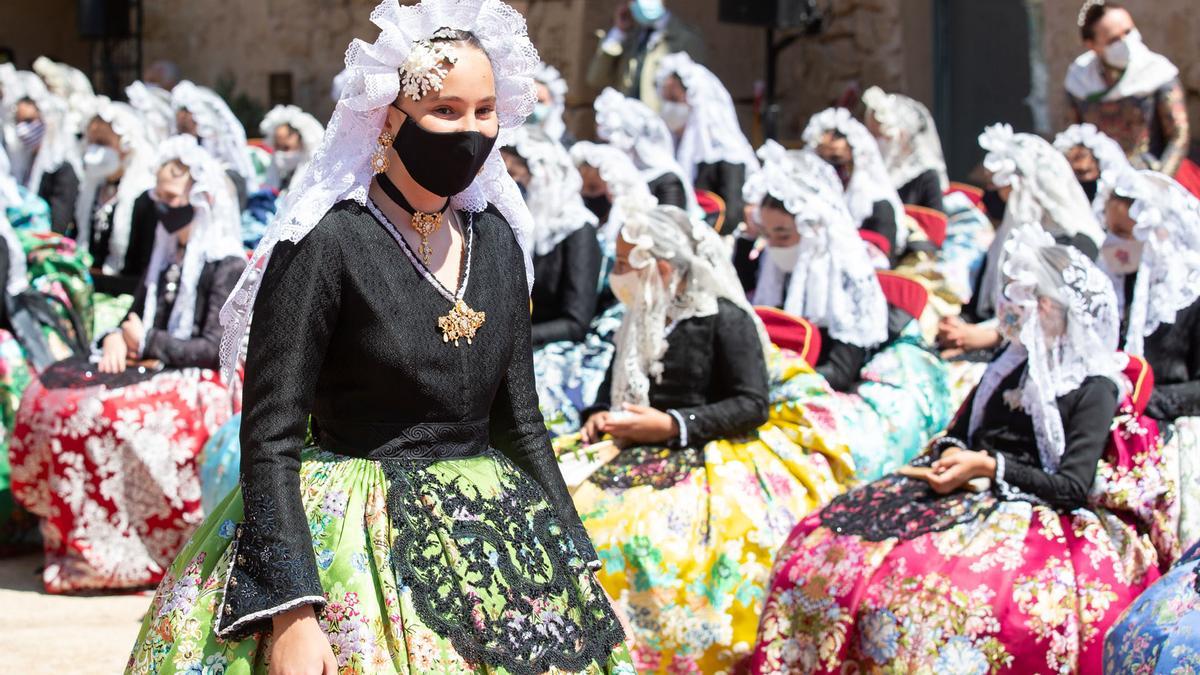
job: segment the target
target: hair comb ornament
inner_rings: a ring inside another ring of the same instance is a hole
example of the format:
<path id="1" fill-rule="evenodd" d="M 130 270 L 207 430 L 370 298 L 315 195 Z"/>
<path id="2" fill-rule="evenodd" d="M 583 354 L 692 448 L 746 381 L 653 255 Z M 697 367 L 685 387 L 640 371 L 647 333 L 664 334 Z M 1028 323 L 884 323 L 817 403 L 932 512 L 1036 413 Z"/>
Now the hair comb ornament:
<path id="1" fill-rule="evenodd" d="M 1106 4 L 1105 0 L 1085 0 L 1079 12 L 1077 20 L 1077 26 L 1081 28 L 1084 26 L 1088 12 L 1094 7 L 1103 6 Z"/>
<path id="2" fill-rule="evenodd" d="M 444 27 L 435 32 L 430 38 L 415 41 L 407 58 L 400 68 L 402 89 L 405 95 L 415 101 L 420 100 L 430 92 L 441 90 L 444 78 L 449 74 L 447 64 L 456 64 L 458 59 L 455 46 L 443 41 L 457 37 L 458 32 L 453 29 Z"/>

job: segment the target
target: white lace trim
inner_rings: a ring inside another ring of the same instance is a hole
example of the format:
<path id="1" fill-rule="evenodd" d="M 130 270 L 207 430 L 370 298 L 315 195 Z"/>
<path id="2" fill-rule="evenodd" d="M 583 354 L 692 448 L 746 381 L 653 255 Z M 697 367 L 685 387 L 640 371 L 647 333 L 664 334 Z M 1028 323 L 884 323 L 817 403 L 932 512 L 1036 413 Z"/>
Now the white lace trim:
<path id="1" fill-rule="evenodd" d="M 567 132 L 564 118 L 568 88 L 567 82 L 558 69 L 544 62 L 539 64 L 533 78 L 537 81 L 547 86 L 551 96 L 550 113 L 541 123 L 541 129 L 552 139 L 560 143 Z"/>
<path id="2" fill-rule="evenodd" d="M 652 195 L 646 182 L 628 155 L 612 145 L 580 141 L 571 146 L 570 154 L 576 168 L 586 164 L 597 169 L 607 185 L 612 201 L 612 206 L 607 219 L 601 226 L 599 234 L 602 242 L 610 252 L 615 246 L 616 237 L 629 213 L 653 208 L 658 202 Z"/>
<path id="3" fill-rule="evenodd" d="M 240 545 L 239 539 L 235 537 L 231 547 L 225 581 L 223 585 L 220 608 L 218 612 L 214 627 L 217 637 L 227 638 L 234 634 L 239 627 L 259 620 L 281 614 L 303 605 L 324 605 L 327 601 L 324 596 L 303 596 L 266 609 L 255 612 L 242 617 L 229 626 L 221 627 L 228 601 L 228 591 L 230 583 L 233 578 L 233 570 L 237 556 L 237 550 Z"/>
<path id="4" fill-rule="evenodd" d="M 1090 150 L 1098 164 L 1100 174 L 1095 195 L 1092 202 L 1092 209 L 1097 221 L 1101 224 L 1105 224 L 1105 206 L 1120 174 L 1124 172 L 1133 170 L 1128 158 L 1117 142 L 1102 132 L 1092 123 L 1073 124 L 1057 135 L 1053 144 L 1056 149 L 1065 154 L 1076 146 L 1082 146 Z"/>
<path id="5" fill-rule="evenodd" d="M 667 413 L 672 416 L 675 420 L 679 429 L 678 441 L 680 449 L 688 447 L 688 430 L 686 422 L 682 414 L 677 409 L 668 409 Z"/>
<path id="6" fill-rule="evenodd" d="M 172 107 L 170 92 L 157 86 L 149 85 L 141 81 L 135 81 L 125 89 L 126 95 L 130 105 L 140 113 L 144 121 L 145 131 L 148 138 L 153 144 L 166 140 L 171 134 L 174 124 L 174 113 Z"/>
<path id="7" fill-rule="evenodd" d="M 567 149 L 560 143 L 536 128 L 526 125 L 516 129 L 506 137 L 506 146 L 513 148 L 525 161 L 530 171 L 530 181 L 527 191 L 526 202 L 533 217 L 534 229 L 532 240 L 535 255 L 547 255 L 562 241 L 586 225 L 598 225 L 598 219 L 585 205 L 581 197 L 582 179 Z"/>
<path id="8" fill-rule="evenodd" d="M 917 101 L 901 94 L 888 94 L 878 87 L 870 87 L 864 94 L 862 99 L 867 108 L 879 123 L 885 136 L 877 139 L 878 145 L 893 186 L 898 190 L 927 171 L 933 170 L 938 176 L 941 188 L 944 192 L 950 186 L 942 147 L 932 115 L 924 105 Z"/>
<path id="9" fill-rule="evenodd" d="M 364 206 L 373 175 L 370 163 L 388 108 L 400 94 L 400 66 L 406 61 L 414 43 L 444 28 L 471 32 L 479 39 L 491 61 L 496 82 L 497 112 L 502 134 L 480 173 L 467 189 L 451 198 L 451 208 L 479 214 L 492 204 L 506 220 L 525 254 L 526 277 L 531 289 L 533 274 L 529 243 L 533 232 L 532 218 L 499 153 L 508 131 L 523 124 L 537 98 L 532 76 L 541 61 L 528 36 L 523 16 L 499 0 L 424 0 L 416 5 L 399 5 L 397 0 L 383 0 L 371 14 L 371 21 L 381 29 L 375 43 L 353 40 L 346 52 L 345 86 L 316 155 L 305 170 L 293 178 L 292 187 L 220 316 L 225 329 L 221 346 L 222 369 L 228 374 L 234 370 L 243 336 L 248 332 L 255 296 L 272 250 L 279 241 L 301 241 L 337 202 L 350 199 Z"/>
<path id="10" fill-rule="evenodd" d="M 184 80 L 175 86 L 171 93 L 173 110 L 178 111 L 185 108 L 193 117 L 202 146 L 227 168 L 238 174 L 246 181 L 248 190 L 257 190 L 257 176 L 249 154 L 245 130 L 222 97 L 210 89 L 196 85 L 190 81 Z"/>
<path id="11" fill-rule="evenodd" d="M 324 127 L 316 118 L 294 105 L 277 105 L 269 111 L 260 124 L 259 129 L 267 145 L 274 149 L 274 134 L 276 129 L 285 124 L 296 130 L 300 135 L 302 146 L 302 158 L 292 175 L 299 175 L 305 166 L 309 162 L 320 145 L 324 132 Z M 281 189 L 287 188 L 273 162 L 268 169 L 266 183 Z"/>

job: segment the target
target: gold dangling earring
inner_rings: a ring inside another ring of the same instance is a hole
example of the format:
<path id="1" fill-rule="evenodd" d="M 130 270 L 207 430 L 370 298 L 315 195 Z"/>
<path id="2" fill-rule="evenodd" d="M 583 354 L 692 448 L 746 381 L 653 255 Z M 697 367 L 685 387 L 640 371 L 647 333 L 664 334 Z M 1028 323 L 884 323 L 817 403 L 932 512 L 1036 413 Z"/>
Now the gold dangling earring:
<path id="1" fill-rule="evenodd" d="M 387 150 L 392 144 L 394 140 L 394 135 L 385 129 L 377 139 L 378 147 L 376 151 L 372 154 L 371 163 L 372 168 L 375 174 L 381 174 L 387 171 L 390 166 L 390 159 L 387 154 Z"/>

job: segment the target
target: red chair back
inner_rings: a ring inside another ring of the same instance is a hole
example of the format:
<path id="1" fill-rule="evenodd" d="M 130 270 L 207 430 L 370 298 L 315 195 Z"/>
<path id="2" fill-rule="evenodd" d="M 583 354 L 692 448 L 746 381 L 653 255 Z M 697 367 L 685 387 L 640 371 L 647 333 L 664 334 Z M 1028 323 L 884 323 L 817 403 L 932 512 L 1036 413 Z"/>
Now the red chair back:
<path id="1" fill-rule="evenodd" d="M 1128 354 L 1128 363 L 1124 369 L 1124 373 L 1131 383 L 1133 388 L 1129 395 L 1137 414 L 1144 414 L 1154 388 L 1155 379 L 1152 367 L 1144 358 Z"/>
<path id="2" fill-rule="evenodd" d="M 905 214 L 912 217 L 922 229 L 928 238 L 936 247 L 941 248 L 945 241 L 947 235 L 948 217 L 943 213 L 931 208 L 914 205 L 904 205 Z"/>
<path id="3" fill-rule="evenodd" d="M 860 238 L 880 249 L 886 255 L 890 257 L 893 243 L 880 233 L 874 231 L 859 229 Z"/>
<path id="4" fill-rule="evenodd" d="M 713 192 L 704 190 L 696 190 L 695 194 L 698 203 L 705 213 L 706 219 L 717 232 L 722 232 L 727 218 L 727 210 L 725 201 L 720 196 Z"/>
<path id="5" fill-rule="evenodd" d="M 794 316 L 776 308 L 756 306 L 755 311 L 764 325 L 771 342 L 782 349 L 787 349 L 798 354 L 810 365 L 815 366 L 820 356 L 822 344 L 820 332 L 815 326 L 805 319 Z"/>
<path id="6" fill-rule="evenodd" d="M 919 319 L 925 310 L 929 296 L 928 290 L 918 281 L 900 273 L 888 271 L 878 271 L 877 275 L 884 295 L 889 305 L 900 308 L 915 319 Z"/>
<path id="7" fill-rule="evenodd" d="M 946 194 L 957 192 L 965 195 L 975 206 L 979 206 L 983 200 L 984 190 L 975 186 L 958 182 L 951 182 L 946 190 Z"/>

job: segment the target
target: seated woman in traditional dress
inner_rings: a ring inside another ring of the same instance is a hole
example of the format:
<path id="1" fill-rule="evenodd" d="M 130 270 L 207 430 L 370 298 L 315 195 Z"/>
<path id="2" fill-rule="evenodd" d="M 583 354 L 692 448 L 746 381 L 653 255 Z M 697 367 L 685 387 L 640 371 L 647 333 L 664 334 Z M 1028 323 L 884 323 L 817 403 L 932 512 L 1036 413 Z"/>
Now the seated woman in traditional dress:
<path id="1" fill-rule="evenodd" d="M 1109 237 L 1101 251 L 1100 264 L 1113 280 L 1121 310 L 1123 349 L 1129 354 L 1142 357 L 1153 367 L 1155 386 L 1146 413 L 1167 430 L 1165 453 L 1179 465 L 1180 507 L 1180 541 L 1188 549 L 1200 536 L 1200 433 L 1200 202 L 1174 180 L 1157 172 L 1127 170 L 1117 177 L 1106 207 Z"/>
<path id="2" fill-rule="evenodd" d="M 38 76 L 31 72 L 19 71 L 6 84 L 5 98 L 14 97 L 18 99 L 10 111 L 4 113 L 12 115 L 12 126 L 4 144 L 9 152 L 14 177 L 32 193 L 36 194 L 49 203 L 51 226 L 55 233 L 72 235 L 76 204 L 79 193 L 79 158 L 76 149 L 77 142 L 66 120 L 69 108 L 67 102 L 49 92 Z"/>
<path id="3" fill-rule="evenodd" d="M 75 217 L 79 249 L 91 255 L 93 263 L 92 275 L 97 295 L 94 301 L 97 313 L 95 331 L 100 334 L 115 326 L 128 309 L 132 297 L 150 262 L 158 219 L 149 191 L 155 186 L 154 148 L 145 135 L 146 124 L 143 117 L 127 104 L 98 99 L 97 111 L 87 124 L 85 135 L 87 147 L 83 157 L 83 180 Z"/>
<path id="4" fill-rule="evenodd" d="M 248 329 L 240 486 L 217 506 L 162 580 L 127 666 L 133 674 L 211 668 L 227 672 L 494 673 L 631 673 L 621 626 L 593 573 L 600 565 L 559 472 L 534 393 L 528 300 L 533 265 L 523 248 L 532 219 L 500 156 L 497 137 L 523 124 L 534 100 L 531 74 L 539 61 L 520 14 L 498 0 L 425 0 L 414 6 L 385 0 L 371 14 L 381 33 L 372 45 L 356 39 L 347 51 L 345 84 L 315 162 L 294 186 L 224 311 L 223 367 L 233 371 Z"/>
<path id="5" fill-rule="evenodd" d="M 841 496 L 798 526 L 778 555 L 749 670 L 760 673 L 928 672 L 1099 673 L 1104 635 L 1124 608 L 1158 577 L 1159 555 L 1134 513 L 1116 511 L 1116 506 L 1145 498 L 1152 502 L 1167 493 L 1156 463 L 1157 431 L 1151 420 L 1143 427 L 1137 414 L 1122 412 L 1121 425 L 1113 426 L 1121 394 L 1130 384 L 1121 371 L 1126 359 L 1117 353 L 1117 300 L 1104 274 L 1076 250 L 1061 246 L 1035 224 L 1013 234 L 1005 248 L 1002 313 L 1009 343 L 951 427 L 914 466 Z M 1112 463 L 1101 461 L 1110 442 L 1121 445 Z M 1147 461 L 1136 468 L 1124 455 Z M 1143 476 L 1144 482 L 1115 480 Z"/>
<path id="6" fill-rule="evenodd" d="M 768 245 L 754 299 L 757 305 L 776 307 L 809 321 L 821 331 L 822 349 L 815 368 L 829 387 L 797 395 L 809 409 L 821 411 L 852 448 L 858 479 L 873 479 L 911 459 L 947 421 L 951 413 L 946 366 L 924 346 L 915 318 L 900 308 L 889 308 L 869 254 L 846 207 L 834 169 L 809 150 L 791 154 L 771 140 L 759 152 L 764 169 L 746 184 L 746 202 L 756 205 Z"/>
<path id="7" fill-rule="evenodd" d="M 1030 134 L 1015 134 L 1008 124 L 988 126 L 979 138 L 980 144 L 987 153 L 983 163 L 1005 204 L 1003 219 L 982 266 L 976 292 L 960 317 L 945 317 L 939 327 L 938 341 L 945 357 L 959 359 L 962 366 L 983 373 L 979 363 L 990 359 L 990 354 L 1002 344 L 1001 332 L 994 322 L 1001 275 L 999 261 L 1008 238 L 1019 225 L 1038 222 L 1059 244 L 1073 246 L 1091 260 L 1095 258 L 1104 239 L 1104 233 L 1067 159 L 1043 138 Z M 966 378 L 967 388 L 975 384 Z"/>
<path id="8" fill-rule="evenodd" d="M 866 110 L 865 125 L 876 140 L 891 182 L 903 204 L 920 206 L 944 212 L 943 196 L 949 184 L 941 142 L 932 116 L 924 105 L 913 99 L 900 94 L 888 94 L 878 87 L 871 87 L 862 95 Z"/>
<path id="9" fill-rule="evenodd" d="M 685 187 L 711 192 L 724 201 L 725 220 L 720 229 L 721 234 L 733 233 L 741 223 L 744 207 L 741 193 L 745 179 L 759 169 L 753 147 L 742 132 L 732 98 L 720 79 L 705 67 L 697 63 L 685 52 L 678 52 L 661 58 L 656 74 L 658 91 L 662 103 L 660 114 L 675 140 L 674 155 L 689 181 Z"/>
<path id="10" fill-rule="evenodd" d="M 641 672 L 715 672 L 732 668 L 752 639 L 770 559 L 791 525 L 844 489 L 852 470 L 847 450 L 814 432 L 800 407 L 772 395 L 789 377 L 812 371 L 795 356 L 786 360 L 770 347 L 760 323 L 741 293 L 724 245 L 710 226 L 695 223 L 679 208 L 620 198 L 626 214 L 617 242 L 618 262 L 610 283 L 628 311 L 617 336 L 617 351 L 595 407 L 584 412 L 583 442 L 592 443 L 607 437 L 623 449 L 574 491 L 574 500 L 604 565 L 598 577 L 633 622 L 636 664 Z"/>
<path id="11" fill-rule="evenodd" d="M 905 222 L 902 203 L 894 187 L 875 140 L 865 126 L 843 108 L 829 108 L 813 116 L 803 132 L 805 145 L 833 167 L 843 187 L 846 204 L 857 228 L 868 233 L 867 238 L 878 253 L 877 267 L 888 267 L 900 257 L 906 248 L 909 235 Z"/>
<path id="12" fill-rule="evenodd" d="M 260 124 L 260 131 L 272 151 L 271 164 L 267 171 L 265 185 L 278 193 L 286 191 L 294 178 L 311 160 L 319 145 L 325 129 L 316 118 L 294 105 L 277 105 L 269 111 Z"/>
<path id="13" fill-rule="evenodd" d="M 1057 135 L 1053 144 L 1068 160 L 1098 219 L 1104 223 L 1104 206 L 1118 175 L 1133 167 L 1117 143 L 1090 123 L 1072 125 Z"/>
<path id="14" fill-rule="evenodd" d="M 11 450 L 14 495 L 27 508 L 40 518 L 47 558 L 43 579 L 48 592 L 145 587 L 156 583 L 200 519 L 200 488 L 194 459 L 211 433 L 233 414 L 236 402 L 218 372 L 219 312 L 245 266 L 235 203 L 221 166 L 189 136 L 172 138 L 160 147 L 156 186 L 152 193 L 159 220 L 151 261 L 122 326 L 99 339 L 99 364 L 83 358 L 54 364 L 24 392 Z"/>
<path id="15" fill-rule="evenodd" d="M 624 96 L 613 88 L 606 88 L 594 101 L 597 134 L 600 139 L 626 152 L 640 171 L 652 194 L 660 205 L 671 205 L 683 209 L 693 216 L 702 216 L 688 174 L 674 157 L 674 138 L 660 116 L 638 99 Z"/>

